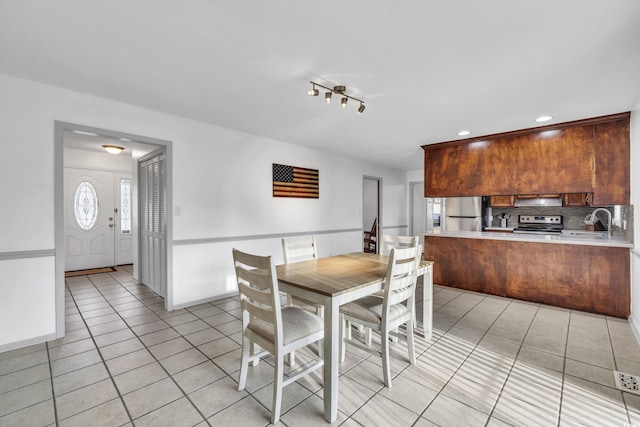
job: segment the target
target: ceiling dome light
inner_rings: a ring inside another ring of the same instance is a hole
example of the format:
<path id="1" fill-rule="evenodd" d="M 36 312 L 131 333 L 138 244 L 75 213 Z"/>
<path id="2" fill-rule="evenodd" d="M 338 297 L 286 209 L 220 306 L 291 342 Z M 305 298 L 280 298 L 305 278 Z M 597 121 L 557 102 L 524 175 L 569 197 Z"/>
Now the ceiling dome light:
<path id="1" fill-rule="evenodd" d="M 543 115 L 535 119 L 536 122 L 545 122 L 550 120 L 554 117 L 550 116 Z"/>
<path id="2" fill-rule="evenodd" d="M 124 147 L 117 146 L 113 145 L 104 145 L 102 146 L 105 151 L 111 154 L 117 154 L 121 153 L 124 149 Z"/>
<path id="3" fill-rule="evenodd" d="M 325 97 L 326 102 L 329 103 L 331 102 L 331 98 L 332 94 L 331 92 L 326 92 Z"/>
<path id="4" fill-rule="evenodd" d="M 341 104 L 342 108 L 346 108 L 348 100 L 348 98 L 347 97 L 343 97 L 341 101 Z"/>
<path id="5" fill-rule="evenodd" d="M 458 132 L 458 135 L 461 136 L 466 136 L 471 134 L 471 132 L 467 130 L 462 130 Z"/>
<path id="6" fill-rule="evenodd" d="M 357 111 L 358 114 L 362 114 L 364 112 L 365 108 L 365 107 L 364 103 L 361 102 L 359 107 Z"/>

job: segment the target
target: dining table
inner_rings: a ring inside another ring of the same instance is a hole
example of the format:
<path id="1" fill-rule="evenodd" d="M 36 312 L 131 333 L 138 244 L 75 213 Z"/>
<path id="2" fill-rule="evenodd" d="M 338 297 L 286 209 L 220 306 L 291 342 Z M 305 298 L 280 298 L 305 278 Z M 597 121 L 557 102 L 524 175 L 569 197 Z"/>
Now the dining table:
<path id="1" fill-rule="evenodd" d="M 324 415 L 326 422 L 334 422 L 338 416 L 340 323 L 339 306 L 382 290 L 387 273 L 389 257 L 384 255 L 357 252 L 280 265 L 276 266 L 279 287 L 281 291 L 324 306 L 324 370 L 323 375 Z M 421 260 L 418 274 L 423 277 L 423 336 L 429 341 L 432 337 L 433 285 L 433 261 Z"/>

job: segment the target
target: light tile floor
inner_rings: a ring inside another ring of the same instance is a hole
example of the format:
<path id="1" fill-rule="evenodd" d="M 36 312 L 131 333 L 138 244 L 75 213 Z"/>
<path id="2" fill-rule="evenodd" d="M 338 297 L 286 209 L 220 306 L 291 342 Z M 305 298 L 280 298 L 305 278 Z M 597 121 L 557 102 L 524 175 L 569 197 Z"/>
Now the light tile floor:
<path id="1" fill-rule="evenodd" d="M 335 424 L 349 426 L 640 426 L 640 396 L 615 389 L 613 369 L 640 376 L 640 350 L 627 321 L 623 320 L 436 286 L 434 292 L 434 338 L 429 342 L 418 338 L 416 366 L 408 365 L 406 350 L 400 342 L 393 347 L 393 388 L 384 388 L 379 358 L 349 348 L 346 362 L 341 364 L 339 417 Z M 246 391 L 237 392 L 241 334 L 239 302 L 233 297 L 171 312 L 164 311 L 162 298 L 133 281 L 128 265 L 115 272 L 67 279 L 66 308 L 66 336 L 58 340 L 0 354 L 0 426 L 132 426 L 264 426 L 269 424 L 273 371 L 270 358 L 250 371 Z M 281 424 L 288 426 L 323 426 L 321 375 L 314 373 L 285 388 Z M 311 348 L 297 353 L 300 365 L 316 357 Z"/>

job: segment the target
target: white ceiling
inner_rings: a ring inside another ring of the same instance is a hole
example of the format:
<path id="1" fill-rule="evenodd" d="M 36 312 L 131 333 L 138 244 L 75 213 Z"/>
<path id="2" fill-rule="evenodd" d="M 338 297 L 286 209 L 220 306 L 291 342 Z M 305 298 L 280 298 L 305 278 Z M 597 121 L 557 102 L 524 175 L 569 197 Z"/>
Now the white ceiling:
<path id="1" fill-rule="evenodd" d="M 457 139 L 457 131 L 466 128 L 479 135 L 537 126 L 533 118 L 547 113 L 560 122 L 640 109 L 640 0 L 465 0 L 449 1 L 329 0 L 321 2 L 306 0 L 191 0 L 187 1 L 165 0 L 0 0 L 0 72 L 280 140 L 407 170 L 422 169 L 422 145 Z M 366 112 L 357 116 L 355 104 L 342 111 L 337 101 L 328 106 L 321 97 L 307 96 L 310 79 L 329 86 L 347 85 L 347 93 L 366 101 Z"/>

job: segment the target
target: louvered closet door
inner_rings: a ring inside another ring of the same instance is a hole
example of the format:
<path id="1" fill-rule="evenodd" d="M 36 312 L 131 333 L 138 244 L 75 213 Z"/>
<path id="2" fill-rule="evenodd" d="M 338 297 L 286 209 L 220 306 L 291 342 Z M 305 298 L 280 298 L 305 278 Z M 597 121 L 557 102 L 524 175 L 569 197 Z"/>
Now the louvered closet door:
<path id="1" fill-rule="evenodd" d="M 141 264 L 140 268 L 141 282 L 148 286 L 161 296 L 166 297 L 166 163 L 164 153 L 150 159 L 140 162 L 139 178 L 140 186 L 140 246 Z"/>

